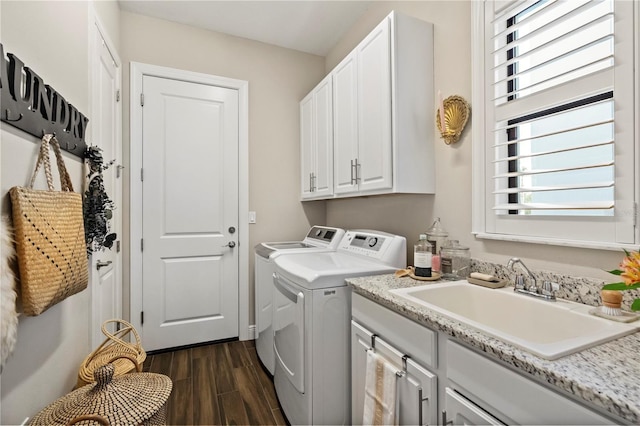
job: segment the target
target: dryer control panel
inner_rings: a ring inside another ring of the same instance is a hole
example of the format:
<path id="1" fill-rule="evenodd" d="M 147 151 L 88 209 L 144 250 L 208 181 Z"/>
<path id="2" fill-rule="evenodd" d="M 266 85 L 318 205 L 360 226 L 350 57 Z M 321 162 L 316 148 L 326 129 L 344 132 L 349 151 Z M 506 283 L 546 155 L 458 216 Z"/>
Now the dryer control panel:
<path id="1" fill-rule="evenodd" d="M 320 245 L 330 247 L 332 248 L 337 246 L 344 234 L 343 230 L 339 228 L 335 228 L 320 226 L 313 226 L 309 231 L 306 236 L 304 241 L 307 242 L 312 243 L 316 246 Z"/>
<path id="2" fill-rule="evenodd" d="M 346 231 L 338 247 L 338 251 L 345 252 L 378 260 L 382 263 L 402 268 L 406 267 L 406 239 L 403 237 L 379 231 L 359 230 Z"/>

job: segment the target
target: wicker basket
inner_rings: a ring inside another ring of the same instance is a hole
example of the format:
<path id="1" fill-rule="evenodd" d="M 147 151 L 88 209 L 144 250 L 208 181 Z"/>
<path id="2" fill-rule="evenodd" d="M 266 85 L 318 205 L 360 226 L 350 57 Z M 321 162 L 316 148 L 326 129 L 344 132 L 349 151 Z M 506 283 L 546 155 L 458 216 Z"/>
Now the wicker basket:
<path id="1" fill-rule="evenodd" d="M 162 374 L 140 372 L 140 367 L 136 365 L 137 360 L 129 356 L 124 356 L 96 369 L 94 383 L 75 390 L 45 407 L 31 421 L 31 425 L 60 425 L 85 424 L 117 425 L 164 425 L 166 417 L 166 404 L 172 389 L 172 383 L 170 378 Z M 127 362 L 138 371 L 118 377 L 114 377 L 114 364 L 118 361 Z"/>
<path id="2" fill-rule="evenodd" d="M 132 357 L 137 360 L 138 365 L 137 367 L 141 369 L 146 357 L 146 353 L 142 347 L 139 335 L 133 326 L 129 323 L 120 319 L 112 319 L 104 322 L 101 327 L 102 331 L 107 337 L 103 343 L 89 355 L 82 363 L 79 369 L 78 378 L 76 388 L 94 382 L 94 373 L 96 369 L 112 361 L 115 371 L 113 376 L 119 376 L 132 371 L 137 368 L 129 360 L 121 358 L 111 361 L 120 356 Z M 120 329 L 112 333 L 106 328 L 111 323 L 120 325 Z M 130 343 L 123 339 L 131 333 L 135 337 L 135 343 Z"/>

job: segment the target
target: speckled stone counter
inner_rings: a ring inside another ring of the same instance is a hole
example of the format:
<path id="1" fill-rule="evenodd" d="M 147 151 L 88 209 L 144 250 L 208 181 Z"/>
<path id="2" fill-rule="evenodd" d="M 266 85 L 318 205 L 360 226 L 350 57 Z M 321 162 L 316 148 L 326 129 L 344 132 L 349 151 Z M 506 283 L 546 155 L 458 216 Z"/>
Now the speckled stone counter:
<path id="1" fill-rule="evenodd" d="M 417 281 L 408 277 L 398 278 L 393 275 L 381 275 L 379 276 L 347 279 L 347 283 L 352 287 L 353 291 L 430 328 L 443 332 L 478 349 L 489 356 L 500 360 L 538 379 L 572 394 L 591 404 L 623 418 L 633 424 L 640 424 L 640 332 L 552 361 L 545 360 L 455 321 L 449 319 L 427 308 L 412 304 L 387 290 L 422 285 L 426 282 Z"/>

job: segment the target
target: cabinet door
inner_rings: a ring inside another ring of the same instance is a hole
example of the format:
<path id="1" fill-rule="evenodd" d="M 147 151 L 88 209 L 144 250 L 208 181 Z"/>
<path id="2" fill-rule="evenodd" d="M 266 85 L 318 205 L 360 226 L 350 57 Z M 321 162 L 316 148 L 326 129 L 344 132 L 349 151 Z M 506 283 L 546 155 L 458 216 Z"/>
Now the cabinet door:
<path id="1" fill-rule="evenodd" d="M 502 425 L 504 424 L 485 411 L 450 388 L 446 388 L 445 393 L 445 409 L 443 413 L 442 425 Z"/>
<path id="2" fill-rule="evenodd" d="M 313 92 L 303 99 L 300 104 L 301 134 L 301 195 L 303 199 L 313 197 L 312 186 L 312 178 L 314 170 L 314 158 L 313 154 L 314 148 L 313 136 L 314 132 L 313 125 Z"/>
<path id="3" fill-rule="evenodd" d="M 407 360 L 406 375 L 399 379 L 398 390 L 400 393 L 399 424 L 404 425 L 436 425 L 438 420 L 437 401 L 437 377 L 417 363 L 410 359 Z"/>
<path id="4" fill-rule="evenodd" d="M 344 59 L 335 69 L 333 73 L 334 128 L 334 189 L 336 194 L 343 194 L 358 191 L 358 186 L 355 179 L 355 161 L 358 157 L 358 135 L 357 112 L 357 89 L 356 85 L 357 71 L 356 54 L 352 53 Z"/>
<path id="5" fill-rule="evenodd" d="M 303 99 L 300 104 L 301 124 L 301 178 L 302 198 L 307 199 L 327 197 L 333 195 L 333 129 L 332 80 L 330 76 L 319 83 L 308 96 Z"/>
<path id="6" fill-rule="evenodd" d="M 378 190 L 392 188 L 392 162 L 391 89 L 391 56 L 390 21 L 388 17 L 372 31 L 356 48 L 358 72 L 357 76 L 358 118 L 358 139 L 359 143 L 358 156 L 359 167 L 358 174 L 360 191 Z"/>
<path id="7" fill-rule="evenodd" d="M 399 425 L 424 425 L 437 423 L 437 380 L 436 376 L 412 360 L 407 359 L 405 374 L 397 379 L 398 407 Z M 374 333 L 352 320 L 351 334 L 352 338 L 352 417 L 352 424 L 357 425 L 362 424 L 364 404 L 367 356 L 366 352 L 371 346 L 371 338 Z M 380 338 L 375 338 L 375 351 L 384 357 L 395 365 L 399 371 L 402 370 L 402 353 L 389 343 Z"/>
<path id="8" fill-rule="evenodd" d="M 332 95 L 332 82 L 331 75 L 322 81 L 314 90 L 314 113 L 315 123 L 314 127 L 315 133 L 315 173 L 313 179 L 313 189 L 316 197 L 330 196 L 333 192 L 333 118 Z"/>

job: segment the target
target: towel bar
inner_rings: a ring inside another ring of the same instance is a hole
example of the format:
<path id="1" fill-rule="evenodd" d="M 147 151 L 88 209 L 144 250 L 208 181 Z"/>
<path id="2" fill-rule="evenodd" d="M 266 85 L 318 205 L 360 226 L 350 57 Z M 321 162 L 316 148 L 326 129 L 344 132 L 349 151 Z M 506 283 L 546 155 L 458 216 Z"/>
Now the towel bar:
<path id="1" fill-rule="evenodd" d="M 410 357 L 410 356 L 406 354 L 402 354 L 401 356 L 400 354 L 402 365 L 402 370 L 399 370 L 395 372 L 396 376 L 400 378 L 405 376 L 407 373 L 407 361 Z M 379 336 L 376 334 L 371 334 L 370 340 L 371 338 L 370 347 L 364 350 L 367 352 L 370 350 L 376 352 L 375 348 L 376 338 Z"/>

